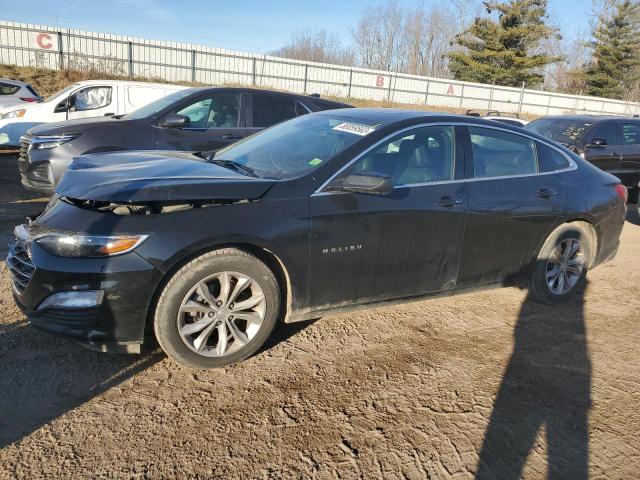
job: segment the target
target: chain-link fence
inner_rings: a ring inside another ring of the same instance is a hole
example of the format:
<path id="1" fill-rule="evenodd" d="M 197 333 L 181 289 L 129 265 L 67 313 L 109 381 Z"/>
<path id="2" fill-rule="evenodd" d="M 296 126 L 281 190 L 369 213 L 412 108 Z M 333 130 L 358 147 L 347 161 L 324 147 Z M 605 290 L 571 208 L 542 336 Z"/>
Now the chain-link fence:
<path id="1" fill-rule="evenodd" d="M 0 63 L 21 66 L 34 66 L 56 69 L 95 70 L 106 73 L 212 85 L 250 85 L 302 93 L 317 93 L 335 97 L 363 99 L 464 109 L 495 110 L 503 112 L 539 115 L 577 113 L 628 115 L 640 113 L 640 104 L 617 100 L 473 83 L 334 65 L 299 61 L 263 55 L 243 53 L 197 45 L 140 39 L 92 32 L 0 21 Z"/>

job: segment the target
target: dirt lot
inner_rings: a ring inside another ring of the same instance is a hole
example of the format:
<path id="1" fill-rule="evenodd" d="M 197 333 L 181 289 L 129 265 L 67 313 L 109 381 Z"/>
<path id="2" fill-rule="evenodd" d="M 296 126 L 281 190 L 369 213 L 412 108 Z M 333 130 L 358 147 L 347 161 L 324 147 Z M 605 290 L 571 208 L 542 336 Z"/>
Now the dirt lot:
<path id="1" fill-rule="evenodd" d="M 590 478 L 637 478 L 640 467 L 640 328 L 640 222 L 634 216 L 624 229 L 620 253 L 614 261 L 591 272 L 588 290 L 568 304 L 553 309 L 530 302 L 521 290 L 503 289 L 325 318 L 315 322 L 283 328 L 264 352 L 238 365 L 218 371 L 198 372 L 179 367 L 157 352 L 141 357 L 90 353 L 72 342 L 30 328 L 11 300 L 9 277 L 3 264 L 0 270 L 0 478 L 183 478 L 187 477 L 444 478 L 542 478 L 555 471 L 559 478 L 583 478 L 587 467 Z M 5 242 L 14 224 L 42 204 L 31 203 L 16 183 L 15 157 L 0 155 L 0 241 Z"/>

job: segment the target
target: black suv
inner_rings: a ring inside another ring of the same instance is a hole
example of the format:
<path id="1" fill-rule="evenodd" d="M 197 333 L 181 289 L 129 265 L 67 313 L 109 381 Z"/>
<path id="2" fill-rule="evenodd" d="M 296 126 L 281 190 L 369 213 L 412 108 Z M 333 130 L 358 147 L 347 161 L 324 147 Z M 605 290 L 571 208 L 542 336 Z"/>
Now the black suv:
<path id="1" fill-rule="evenodd" d="M 51 194 L 73 158 L 82 154 L 126 150 L 161 150 L 212 151 L 222 148 L 262 129 L 294 117 L 317 111 L 351 107 L 350 105 L 322 99 L 315 95 L 309 96 L 253 89 L 220 87 L 216 88 L 197 88 L 181 90 L 151 103 L 121 118 L 113 117 L 72 120 L 33 127 L 21 140 L 21 151 L 18 164 L 23 186 L 29 190 L 45 194 Z"/>
<path id="2" fill-rule="evenodd" d="M 524 128 L 547 137 L 564 145 L 598 167 L 618 177 L 629 191 L 629 201 L 635 203 L 638 199 L 638 184 L 640 180 L 640 118 L 591 116 L 581 115 L 579 116 L 553 116 L 540 118 L 529 123 Z"/>

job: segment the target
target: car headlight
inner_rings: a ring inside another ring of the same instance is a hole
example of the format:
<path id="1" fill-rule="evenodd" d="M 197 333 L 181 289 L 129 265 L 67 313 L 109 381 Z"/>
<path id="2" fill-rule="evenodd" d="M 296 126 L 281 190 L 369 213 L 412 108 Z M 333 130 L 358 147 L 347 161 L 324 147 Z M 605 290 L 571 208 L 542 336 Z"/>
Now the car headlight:
<path id="1" fill-rule="evenodd" d="M 35 242 L 45 250 L 54 255 L 64 257 L 104 257 L 113 256 L 126 253 L 131 251 L 141 244 L 148 236 L 146 235 L 117 235 L 109 236 L 59 233 L 52 233 L 41 236 Z"/>
<path id="2" fill-rule="evenodd" d="M 1 118 L 1 119 L 20 118 L 24 116 L 26 112 L 26 110 L 24 109 L 19 109 L 11 111 L 5 113 Z"/>
<path id="3" fill-rule="evenodd" d="M 36 135 L 31 138 L 30 143 L 30 148 L 35 149 L 51 149 L 73 140 L 81 134 L 77 133 L 77 134 L 48 135 Z"/>

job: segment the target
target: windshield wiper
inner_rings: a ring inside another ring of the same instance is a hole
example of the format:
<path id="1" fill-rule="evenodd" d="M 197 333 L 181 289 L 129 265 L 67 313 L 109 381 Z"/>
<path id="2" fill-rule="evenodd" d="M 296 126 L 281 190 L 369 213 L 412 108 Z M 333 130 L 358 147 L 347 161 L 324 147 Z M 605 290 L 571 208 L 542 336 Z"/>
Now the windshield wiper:
<path id="1" fill-rule="evenodd" d="M 223 167 L 232 169 L 238 172 L 243 172 L 249 176 L 256 178 L 258 178 L 258 176 L 253 169 L 244 165 L 235 162 L 231 160 L 218 159 L 214 158 L 210 158 L 209 161 L 210 162 Z"/>

